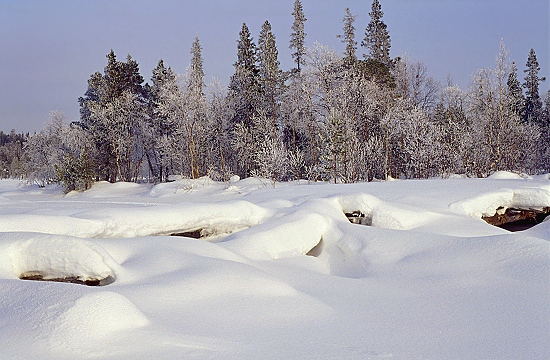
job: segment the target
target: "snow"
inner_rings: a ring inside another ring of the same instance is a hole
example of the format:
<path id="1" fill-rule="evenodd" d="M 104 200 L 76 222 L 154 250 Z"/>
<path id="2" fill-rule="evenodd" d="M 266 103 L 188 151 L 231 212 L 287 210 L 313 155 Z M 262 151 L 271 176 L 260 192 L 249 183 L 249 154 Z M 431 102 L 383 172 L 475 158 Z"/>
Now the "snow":
<path id="1" fill-rule="evenodd" d="M 300 182 L 273 184 L 265 179 L 233 179 L 228 183 L 218 183 L 206 178 L 155 185 L 98 183 L 88 192 L 63 194 L 62 188 L 26 186 L 12 180 L 0 180 L 0 354 L 2 359 L 59 359 L 90 358 L 113 359 L 244 359 L 475 359 L 550 358 L 550 220 L 525 231 L 513 233 L 486 224 L 480 216 L 494 213 L 498 207 L 541 207 L 550 205 L 549 176 L 527 177 L 504 172 L 487 179 L 454 178 L 445 180 L 399 181 L 343 185 Z M 113 277 L 114 282 L 106 286 L 92 287 L 66 283 L 19 280 L 20 274 L 35 271 L 47 278 L 78 276 L 85 278 Z M 351 224 L 343 213 L 359 211 L 372 220 L 372 226 Z M 194 239 L 165 235 L 207 228 L 206 238 Z"/>

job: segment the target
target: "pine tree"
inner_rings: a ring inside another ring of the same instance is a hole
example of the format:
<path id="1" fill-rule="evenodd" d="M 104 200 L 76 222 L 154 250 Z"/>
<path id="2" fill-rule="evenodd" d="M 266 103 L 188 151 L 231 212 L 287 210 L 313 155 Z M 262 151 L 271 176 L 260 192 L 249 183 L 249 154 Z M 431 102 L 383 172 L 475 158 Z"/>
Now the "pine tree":
<path id="1" fill-rule="evenodd" d="M 81 117 L 81 126 L 88 131 L 95 143 L 97 149 L 95 162 L 97 166 L 96 173 L 97 178 L 114 182 L 118 179 L 129 181 L 132 177 L 137 176 L 142 156 L 138 153 L 144 150 L 136 144 L 143 141 L 142 120 L 147 116 L 146 97 L 146 91 L 142 85 L 143 79 L 139 72 L 139 64 L 128 55 L 125 63 L 118 61 L 113 50 L 107 56 L 108 62 L 103 75 L 99 72 L 93 73 L 88 83 L 88 88 L 84 97 L 79 98 Z"/>
<path id="2" fill-rule="evenodd" d="M 188 86 L 188 90 L 192 93 L 199 97 L 204 96 L 204 76 L 205 76 L 203 68 L 202 49 L 198 36 L 196 36 L 194 41 L 190 52 L 192 57 L 191 63 L 190 76 Z"/>
<path id="3" fill-rule="evenodd" d="M 302 4 L 300 0 L 295 0 L 294 5 L 294 10 L 292 14 L 294 17 L 294 22 L 292 26 L 292 30 L 290 44 L 290 49 L 293 49 L 292 57 L 297 65 L 296 71 L 301 72 L 301 65 L 305 65 L 305 39 L 306 35 L 304 27 L 307 20 L 304 14 Z"/>
<path id="4" fill-rule="evenodd" d="M 357 60 L 356 53 L 357 45 L 357 41 L 355 41 L 355 31 L 354 22 L 356 18 L 356 15 L 352 15 L 349 8 L 345 9 L 346 14 L 342 20 L 344 24 L 343 29 L 343 34 L 336 35 L 346 46 L 344 54 L 345 63 L 352 64 Z"/>
<path id="5" fill-rule="evenodd" d="M 527 74 L 523 86 L 526 90 L 526 98 L 524 110 L 524 119 L 529 122 L 536 123 L 540 121 L 542 106 L 542 102 L 539 93 L 539 83 L 545 81 L 545 77 L 539 78 L 538 74 L 540 69 L 534 49 L 531 48 L 526 65 L 527 69 L 523 71 Z"/>
<path id="6" fill-rule="evenodd" d="M 366 47 L 369 53 L 368 55 L 363 55 L 364 58 L 371 58 L 387 66 L 391 66 L 390 51 L 390 47 L 391 47 L 389 34 L 387 30 L 387 25 L 382 21 L 383 13 L 378 0 L 374 0 L 372 4 L 372 10 L 369 14 L 371 19 L 365 31 L 365 37 L 360 46 Z"/>
<path id="7" fill-rule="evenodd" d="M 235 72 L 232 76 L 229 84 L 228 99 L 229 105 L 232 109 L 231 130 L 234 134 L 235 140 L 240 142 L 245 141 L 250 151 L 254 146 L 254 142 L 246 142 L 250 137 L 246 135 L 251 133 L 254 124 L 254 120 L 261 106 L 261 89 L 259 79 L 259 70 L 257 66 L 257 49 L 254 43 L 247 26 L 244 22 L 239 35 L 238 45 L 237 60 L 235 64 Z M 247 156 L 245 157 L 239 157 L 234 159 L 238 175 L 246 177 L 250 175 L 253 169 L 253 162 L 251 158 Z"/>
<path id="8" fill-rule="evenodd" d="M 188 84 L 187 85 L 187 90 L 188 118 L 186 122 L 186 133 L 190 159 L 191 178 L 198 178 L 201 174 L 199 167 L 199 157 L 200 143 L 207 140 L 196 135 L 200 133 L 204 133 L 206 120 L 207 103 L 204 91 L 204 79 L 203 62 L 201 52 L 202 48 L 197 36 L 193 43 L 191 50 L 192 57 Z M 203 163 L 203 171 L 205 167 Z"/>
<path id="9" fill-rule="evenodd" d="M 284 80 L 282 71 L 280 69 L 280 63 L 278 59 L 278 52 L 275 40 L 270 23 L 266 20 L 262 27 L 258 42 L 259 75 L 265 96 L 266 105 L 264 108 L 268 117 L 271 121 L 272 125 L 271 131 L 273 136 L 278 125 L 277 120 L 279 113 L 279 102 L 283 89 Z"/>
<path id="10" fill-rule="evenodd" d="M 514 113 L 521 116 L 524 107 L 525 101 L 523 94 L 521 85 L 517 77 L 517 68 L 515 62 L 512 62 L 508 76 L 507 83 L 508 93 L 508 97 L 510 105 L 510 110 Z"/>
<path id="11" fill-rule="evenodd" d="M 257 109 L 259 86 L 258 76 L 259 72 L 257 65 L 257 49 L 254 43 L 246 23 L 244 23 L 239 34 L 237 60 L 234 65 L 235 71 L 231 78 L 229 86 L 229 95 L 232 99 L 234 113 L 233 122 L 240 123 L 244 123 L 246 127 L 252 126 L 252 118 Z"/>

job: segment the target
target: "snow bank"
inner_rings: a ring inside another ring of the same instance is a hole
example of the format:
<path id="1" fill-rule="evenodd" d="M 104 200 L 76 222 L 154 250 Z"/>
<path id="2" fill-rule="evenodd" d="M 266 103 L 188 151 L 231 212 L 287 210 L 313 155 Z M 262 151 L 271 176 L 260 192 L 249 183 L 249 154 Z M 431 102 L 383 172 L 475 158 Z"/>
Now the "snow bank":
<path id="1" fill-rule="evenodd" d="M 418 208 L 401 204 L 396 204 L 382 201 L 372 195 L 366 194 L 355 195 L 337 198 L 344 213 L 351 213 L 354 211 L 359 211 L 367 217 L 371 219 L 371 226 L 400 230 L 406 230 L 416 228 L 437 220 L 440 217 L 435 213 Z"/>
<path id="2" fill-rule="evenodd" d="M 524 188 L 518 189 L 504 188 L 478 195 L 474 197 L 455 202 L 449 205 L 450 209 L 454 212 L 464 214 L 473 217 L 491 216 L 495 214 L 496 210 L 501 207 L 505 209 L 512 207 L 529 209 L 530 208 L 541 208 L 546 206 L 550 206 L 550 184 L 548 185 L 535 188 Z"/>
<path id="3" fill-rule="evenodd" d="M 221 245 L 243 256 L 256 260 L 265 260 L 305 255 L 322 241 L 323 235 L 330 225 L 331 220 L 317 213 L 311 213 L 304 211 L 296 211 L 298 212 L 268 222 L 257 226 L 248 232 L 240 233 L 238 237 L 227 239 L 228 241 Z"/>
<path id="4" fill-rule="evenodd" d="M 214 203 L 208 204 L 185 203 L 167 207 L 160 205 L 139 205 L 125 204 L 103 209 L 80 212 L 70 216 L 56 216 L 32 214 L 0 215 L 0 232 L 32 232 L 72 236 L 87 238 L 102 237 L 130 237 L 154 235 L 164 235 L 201 229 L 206 229 L 210 235 L 224 235 L 256 225 L 264 219 L 270 212 L 254 204 L 244 201 L 232 201 L 221 204 Z"/>
<path id="5" fill-rule="evenodd" d="M 82 239 L 51 235 L 26 233 L 0 233 L 0 242 L 3 246 L 3 273 L 7 274 L 10 269 L 15 277 L 38 275 L 45 279 L 60 279 L 76 277 L 79 281 L 98 280 L 110 282 L 114 281 L 117 276 L 114 270 L 120 267 L 113 258 L 101 247 L 93 242 Z"/>
<path id="6" fill-rule="evenodd" d="M 523 173 L 519 174 L 511 172 L 503 171 L 496 171 L 487 178 L 492 179 L 504 179 L 508 180 L 513 179 L 531 179 L 533 178 L 528 175 Z"/>

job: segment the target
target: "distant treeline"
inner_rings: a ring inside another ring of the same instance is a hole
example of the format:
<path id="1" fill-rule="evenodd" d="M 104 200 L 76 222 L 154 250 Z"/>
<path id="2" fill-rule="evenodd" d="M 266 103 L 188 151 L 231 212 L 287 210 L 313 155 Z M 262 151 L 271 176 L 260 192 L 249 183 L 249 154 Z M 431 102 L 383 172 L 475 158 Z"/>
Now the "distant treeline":
<path id="1" fill-rule="evenodd" d="M 528 54 L 523 80 L 503 43 L 493 68 L 478 70 L 468 89 L 462 89 L 451 81 L 441 84 L 429 76 L 425 64 L 404 58 L 390 58 L 391 41 L 379 0 L 374 0 L 361 42 L 355 38 L 355 15 L 346 7 L 340 37 L 345 49 L 341 55 L 318 43 L 306 47 L 306 18 L 301 2 L 296 0 L 292 14 L 294 18 L 289 45 L 294 63 L 293 69 L 281 69 L 275 35 L 269 21 L 264 22 L 256 43 L 247 25 L 243 25 L 238 37 L 237 60 L 227 88 L 216 81 L 205 84 L 200 40 L 196 38 L 191 47 L 192 60 L 186 74 L 177 74 L 160 59 L 148 83 L 144 83 L 138 64 L 130 55 L 121 62 L 111 49 L 104 70 L 90 75 L 87 92 L 80 99 L 80 120 L 67 125 L 62 114 L 53 111 L 50 124 L 33 136 L 9 134 L 1 144 L 3 176 L 22 177 L 42 185 L 54 182 L 62 183 L 67 190 L 86 189 L 96 180 L 166 182 L 173 175 L 195 178 L 206 175 L 218 180 L 228 179 L 231 175 L 264 177 L 276 181 L 299 179 L 352 182 L 391 178 L 425 178 L 456 173 L 480 177 L 502 170 L 536 173 L 550 171 L 550 92 L 539 96 L 539 84 L 546 79 L 538 76 L 540 69 L 534 49 Z M 359 47 L 364 53 L 357 56 Z"/>

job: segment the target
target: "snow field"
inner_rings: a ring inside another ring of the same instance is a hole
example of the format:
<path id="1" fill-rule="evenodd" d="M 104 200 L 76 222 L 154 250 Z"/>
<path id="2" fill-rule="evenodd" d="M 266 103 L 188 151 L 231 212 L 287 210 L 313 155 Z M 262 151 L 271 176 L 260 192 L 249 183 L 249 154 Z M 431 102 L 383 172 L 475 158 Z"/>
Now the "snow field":
<path id="1" fill-rule="evenodd" d="M 380 359 L 510 359 L 515 358 L 546 359 L 550 354 L 548 339 L 550 328 L 550 220 L 521 233 L 511 233 L 484 223 L 479 217 L 501 206 L 548 207 L 550 190 L 547 179 L 514 178 L 511 174 L 502 174 L 490 179 L 457 179 L 338 185 L 291 183 L 270 187 L 267 182 L 249 179 L 222 184 L 205 179 L 180 181 L 156 186 L 100 183 L 88 192 L 62 195 L 62 189 L 21 187 L 10 181 L 0 181 L 0 359 L 70 359 L 79 358 L 126 359 L 210 358 L 215 359 Z M 21 273 L 37 270 L 47 277 L 79 276 L 86 277 L 112 277 L 116 280 L 108 286 L 89 287 L 72 284 L 18 280 Z M 218 235 L 200 240 L 163 235 L 199 228 L 215 229 Z M 372 226 L 351 224 L 343 213 L 359 211 L 372 219 Z"/>

